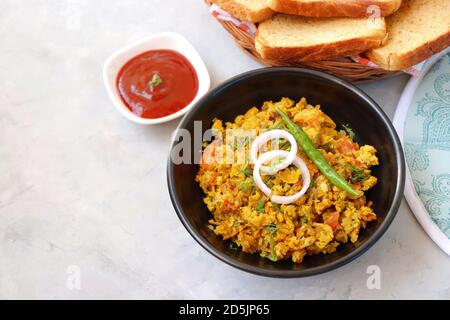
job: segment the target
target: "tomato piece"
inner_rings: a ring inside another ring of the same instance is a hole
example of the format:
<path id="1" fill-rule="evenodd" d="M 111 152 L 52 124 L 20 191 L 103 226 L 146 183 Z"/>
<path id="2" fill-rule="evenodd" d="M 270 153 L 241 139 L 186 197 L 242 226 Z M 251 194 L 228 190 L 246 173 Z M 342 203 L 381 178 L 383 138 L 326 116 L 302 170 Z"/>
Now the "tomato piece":
<path id="1" fill-rule="evenodd" d="M 338 141 L 337 150 L 339 153 L 343 154 L 350 153 L 354 151 L 358 150 L 358 148 L 357 146 L 349 137 L 345 136 Z"/>
<path id="2" fill-rule="evenodd" d="M 324 223 L 327 224 L 335 231 L 339 225 L 339 219 L 340 215 L 339 212 L 335 211 L 327 211 L 329 212 L 324 212 L 322 216 L 323 218 Z"/>

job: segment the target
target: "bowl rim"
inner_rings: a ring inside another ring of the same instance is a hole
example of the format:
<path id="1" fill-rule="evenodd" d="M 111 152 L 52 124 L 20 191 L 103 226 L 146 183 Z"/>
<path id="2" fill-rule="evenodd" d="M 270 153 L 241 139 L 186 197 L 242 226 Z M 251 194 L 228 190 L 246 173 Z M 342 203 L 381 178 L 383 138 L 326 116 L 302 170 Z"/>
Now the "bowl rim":
<path id="1" fill-rule="evenodd" d="M 204 96 L 196 104 L 182 119 L 176 130 L 183 128 L 191 121 L 194 113 L 201 104 L 211 96 L 213 96 L 224 89 L 246 79 L 256 77 L 262 74 L 285 72 L 297 73 L 300 75 L 310 75 L 331 81 L 349 90 L 365 101 L 367 106 L 373 110 L 386 127 L 392 140 L 396 158 L 397 158 L 398 181 L 396 185 L 393 200 L 386 214 L 386 217 L 373 234 L 363 245 L 357 247 L 348 254 L 330 263 L 324 265 L 303 270 L 269 270 L 247 264 L 239 261 L 227 255 L 214 247 L 205 239 L 201 235 L 188 221 L 176 195 L 175 188 L 173 184 L 174 178 L 174 169 L 175 165 L 171 162 L 170 153 L 167 165 L 167 183 L 170 196 L 173 206 L 180 220 L 191 236 L 207 251 L 215 257 L 229 265 L 236 268 L 249 273 L 261 276 L 277 278 L 300 278 L 325 273 L 339 268 L 356 259 L 372 247 L 381 237 L 386 231 L 394 219 L 397 213 L 403 197 L 403 193 L 405 182 L 405 164 L 403 150 L 401 146 L 400 140 L 394 128 L 392 123 L 386 114 L 376 102 L 363 91 L 347 81 L 333 75 L 327 73 L 312 69 L 292 67 L 270 67 L 268 68 L 262 68 L 246 72 L 233 77 L 219 85 Z M 169 153 L 173 149 L 175 142 L 172 140 Z"/>

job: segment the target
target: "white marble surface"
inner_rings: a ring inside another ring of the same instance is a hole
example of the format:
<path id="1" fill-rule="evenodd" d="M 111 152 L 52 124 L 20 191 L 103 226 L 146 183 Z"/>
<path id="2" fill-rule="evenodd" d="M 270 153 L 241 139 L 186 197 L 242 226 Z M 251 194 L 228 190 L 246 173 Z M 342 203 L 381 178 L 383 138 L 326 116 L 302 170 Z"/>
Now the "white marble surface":
<path id="1" fill-rule="evenodd" d="M 202 0 L 0 0 L 0 298 L 88 298 L 231 298 L 235 299 L 268 298 L 308 299 L 323 298 L 450 298 L 450 259 L 439 250 L 421 229 L 404 201 L 394 222 L 382 239 L 369 251 L 356 261 L 334 272 L 305 279 L 283 280 L 262 278 L 238 271 L 215 259 L 198 246 L 183 228 L 172 208 L 166 189 L 165 165 L 170 133 L 175 129 L 176 122 L 156 127 L 145 127 L 132 124 L 114 110 L 104 90 L 101 77 L 102 64 L 109 54 L 132 41 L 159 31 L 175 31 L 185 35 L 196 47 L 205 60 L 215 85 L 231 76 L 260 66 L 241 53 L 227 34 L 210 16 Z M 397 78 L 362 86 L 391 115 L 407 77 Z M 368 265 L 378 265 L 381 270 L 381 290 L 369 290 L 366 285 Z M 81 271 L 81 289 L 70 290 L 67 285 L 69 266 Z"/>

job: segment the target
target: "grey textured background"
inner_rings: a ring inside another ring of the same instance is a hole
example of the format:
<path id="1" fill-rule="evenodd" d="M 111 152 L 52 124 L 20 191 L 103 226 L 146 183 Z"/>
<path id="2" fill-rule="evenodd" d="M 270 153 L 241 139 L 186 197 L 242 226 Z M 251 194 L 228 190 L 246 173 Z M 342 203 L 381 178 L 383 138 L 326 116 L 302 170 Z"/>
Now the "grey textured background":
<path id="1" fill-rule="evenodd" d="M 183 228 L 172 208 L 166 189 L 165 168 L 169 137 L 177 122 L 155 127 L 138 126 L 129 122 L 113 109 L 103 87 L 101 72 L 104 61 L 114 51 L 135 40 L 159 31 L 176 31 L 186 36 L 196 47 L 208 66 L 214 85 L 234 75 L 260 66 L 241 53 L 227 34 L 210 16 L 202 0 L 1 0 L 0 6 L 0 298 L 223 298 L 246 299 L 254 298 L 293 299 L 337 298 L 450 298 L 450 259 L 441 252 L 422 230 L 404 201 L 393 224 L 381 240 L 366 254 L 349 265 L 330 273 L 305 279 L 289 280 L 267 279 L 235 270 L 212 257 L 199 247 Z M 403 76 L 362 86 L 391 116 L 407 77 Z M 381 270 L 381 290 L 369 290 L 366 285 L 368 265 L 378 265 Z M 68 266 L 77 266 L 81 271 L 81 290 L 68 290 Z"/>

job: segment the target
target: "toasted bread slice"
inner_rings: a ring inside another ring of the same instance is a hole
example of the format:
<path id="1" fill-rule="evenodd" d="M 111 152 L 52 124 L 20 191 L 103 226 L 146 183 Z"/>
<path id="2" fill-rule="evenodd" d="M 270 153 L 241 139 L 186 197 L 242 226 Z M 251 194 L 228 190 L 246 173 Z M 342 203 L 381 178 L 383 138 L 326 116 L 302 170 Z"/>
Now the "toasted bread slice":
<path id="1" fill-rule="evenodd" d="M 263 22 L 259 25 L 255 43 L 257 51 L 263 58 L 284 61 L 314 61 L 332 59 L 343 57 L 381 46 L 386 36 L 386 28 L 384 18 L 375 19 L 370 21 L 364 18 L 309 18 L 291 15 L 277 14 L 272 18 Z"/>
<path id="2" fill-rule="evenodd" d="M 210 0 L 219 6 L 233 16 L 241 20 L 253 22 L 257 23 L 265 20 L 271 17 L 274 12 L 269 8 L 267 0 Z"/>
<path id="3" fill-rule="evenodd" d="M 269 0 L 269 6 L 276 12 L 313 17 L 369 17 L 376 15 L 383 17 L 391 14 L 398 10 L 401 4 L 402 0 Z"/>
<path id="4" fill-rule="evenodd" d="M 401 70 L 410 67 L 424 60 L 433 54 L 438 52 L 450 46 L 450 0 L 407 0 L 397 13 L 391 16 L 386 18 L 386 22 L 389 34 L 386 44 L 383 47 L 371 50 L 367 54 L 370 59 L 381 67 L 387 70 Z"/>

